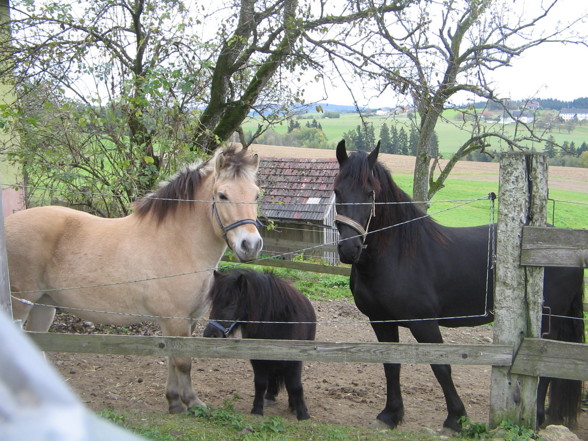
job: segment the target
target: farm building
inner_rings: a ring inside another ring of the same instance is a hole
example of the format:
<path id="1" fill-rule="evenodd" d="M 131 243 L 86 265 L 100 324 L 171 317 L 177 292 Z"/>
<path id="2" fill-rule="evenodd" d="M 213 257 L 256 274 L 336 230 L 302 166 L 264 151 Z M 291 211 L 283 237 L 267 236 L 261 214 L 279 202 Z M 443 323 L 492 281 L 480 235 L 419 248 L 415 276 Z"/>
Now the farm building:
<path id="1" fill-rule="evenodd" d="M 313 256 L 322 258 L 333 264 L 337 258 L 335 246 L 338 234 L 334 226 L 334 202 L 333 183 L 338 170 L 338 162 L 334 159 L 270 158 L 261 158 L 258 174 L 258 181 L 263 193 L 260 202 L 261 216 L 267 219 L 271 226 L 262 232 L 264 243 L 264 251 L 274 255 L 281 255 L 290 261 L 297 253 L 291 253 L 303 249 L 306 257 Z"/>

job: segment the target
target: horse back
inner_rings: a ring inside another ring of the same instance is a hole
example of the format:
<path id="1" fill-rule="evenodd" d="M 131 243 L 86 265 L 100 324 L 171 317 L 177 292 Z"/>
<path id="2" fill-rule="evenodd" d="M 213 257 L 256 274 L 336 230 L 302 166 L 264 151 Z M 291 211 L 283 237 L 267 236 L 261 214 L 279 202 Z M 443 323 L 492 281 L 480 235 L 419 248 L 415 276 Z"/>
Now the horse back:
<path id="1" fill-rule="evenodd" d="M 64 255 L 69 253 L 70 244 L 79 244 L 84 243 L 84 232 L 88 230 L 87 224 L 102 219 L 83 212 L 60 206 L 47 206 L 28 209 L 12 214 L 5 219 L 5 230 L 7 254 L 11 284 L 13 291 L 30 290 L 46 287 L 50 284 L 49 279 L 54 268 L 58 266 Z"/>

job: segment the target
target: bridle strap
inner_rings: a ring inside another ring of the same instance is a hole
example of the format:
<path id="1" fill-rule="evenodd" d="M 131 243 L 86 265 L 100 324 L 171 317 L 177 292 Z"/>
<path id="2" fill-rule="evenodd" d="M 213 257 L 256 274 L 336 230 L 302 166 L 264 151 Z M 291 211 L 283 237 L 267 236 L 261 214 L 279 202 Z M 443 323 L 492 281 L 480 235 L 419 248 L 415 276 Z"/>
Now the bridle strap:
<path id="1" fill-rule="evenodd" d="M 344 224 L 352 228 L 360 234 L 362 235 L 364 242 L 368 232 L 364 228 L 363 226 L 354 220 L 346 216 L 337 214 L 335 217 L 335 222 L 339 222 Z M 368 229 L 369 227 L 369 221 L 368 223 Z"/>
<path id="2" fill-rule="evenodd" d="M 229 337 L 229 336 L 235 329 L 239 324 L 239 322 L 238 321 L 234 321 L 229 327 L 226 327 L 219 323 L 218 321 L 214 320 L 210 320 L 208 323 L 222 332 L 224 337 Z"/>
<path id="3" fill-rule="evenodd" d="M 335 222 L 339 222 L 348 226 L 352 228 L 356 231 L 362 236 L 362 240 L 363 248 L 368 247 L 365 243 L 369 230 L 369 228 L 372 218 L 375 217 L 375 192 L 372 191 L 372 204 L 369 217 L 365 228 L 360 224 L 354 220 L 346 216 L 338 214 L 335 217 Z"/>
<path id="4" fill-rule="evenodd" d="M 223 232 L 223 236 L 227 245 L 231 248 L 227 238 L 227 233 L 231 230 L 246 224 L 251 224 L 255 225 L 259 230 L 263 225 L 259 220 L 255 219 L 243 219 L 235 222 L 227 226 L 224 225 L 217 210 L 216 205 L 216 201 L 213 200 L 212 205 L 212 210 L 218 223 L 221 228 Z"/>
<path id="5" fill-rule="evenodd" d="M 226 235 L 227 232 L 240 226 L 247 224 L 252 224 L 259 228 L 263 224 L 256 219 L 243 219 L 235 222 L 227 226 L 224 225 L 222 221 L 216 208 L 216 202 L 213 202 L 213 211 L 215 215 L 216 219 L 224 234 Z"/>

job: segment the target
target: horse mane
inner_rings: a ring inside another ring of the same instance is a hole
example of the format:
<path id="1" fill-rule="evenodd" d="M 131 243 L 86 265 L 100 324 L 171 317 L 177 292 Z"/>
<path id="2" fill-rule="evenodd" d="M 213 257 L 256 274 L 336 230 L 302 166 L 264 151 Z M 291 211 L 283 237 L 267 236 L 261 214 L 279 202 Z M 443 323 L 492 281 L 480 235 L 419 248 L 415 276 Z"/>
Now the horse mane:
<path id="1" fill-rule="evenodd" d="M 183 166 L 176 174 L 166 181 L 162 182 L 156 190 L 137 201 L 133 205 L 133 210 L 140 220 L 152 215 L 159 224 L 176 211 L 182 202 L 193 201 L 195 193 L 203 180 L 209 173 L 213 172 L 218 156 L 223 154 L 222 170 L 215 170 L 218 175 L 230 179 L 243 177 L 254 179 L 253 162 L 245 149 L 239 149 L 238 145 L 231 145 L 217 149 L 212 157 L 205 161 L 198 163 L 194 163 Z M 189 208 L 194 208 L 197 204 L 189 204 Z"/>
<path id="2" fill-rule="evenodd" d="M 376 210 L 369 227 L 370 233 L 379 229 L 378 233 L 370 234 L 366 240 L 370 246 L 377 249 L 379 254 L 390 247 L 392 243 L 399 244 L 402 255 L 407 256 L 413 255 L 420 246 L 425 238 L 431 238 L 440 243 L 446 243 L 448 239 L 442 230 L 442 226 L 430 217 L 423 217 L 427 214 L 413 202 L 409 195 L 400 188 L 394 181 L 389 170 L 381 162 L 376 162 L 371 173 L 368 162 L 368 155 L 364 152 L 356 152 L 350 155 L 341 171 L 346 178 L 359 183 L 365 188 L 373 188 L 375 192 Z M 420 219 L 413 222 L 407 222 L 418 218 Z"/>
<path id="3" fill-rule="evenodd" d="M 277 277 L 270 271 L 259 272 L 246 269 L 237 269 L 223 274 L 222 283 L 215 283 L 209 294 L 209 299 L 212 303 L 229 304 L 232 298 L 239 296 L 241 303 L 241 313 L 246 315 L 239 318 L 245 321 L 260 322 L 268 322 L 317 321 L 312 309 L 309 310 L 305 297 L 287 282 Z M 244 323 L 252 334 L 256 331 L 263 323 Z M 243 277 L 244 283 L 239 283 L 239 277 Z"/>

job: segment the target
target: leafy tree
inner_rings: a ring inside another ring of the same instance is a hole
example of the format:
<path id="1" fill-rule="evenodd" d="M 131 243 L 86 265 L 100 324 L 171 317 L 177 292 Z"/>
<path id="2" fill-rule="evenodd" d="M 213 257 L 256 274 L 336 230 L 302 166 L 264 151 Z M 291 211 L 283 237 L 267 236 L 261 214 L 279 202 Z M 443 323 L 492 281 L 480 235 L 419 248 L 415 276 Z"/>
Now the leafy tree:
<path id="1" fill-rule="evenodd" d="M 382 152 L 387 153 L 392 153 L 392 143 L 391 138 L 390 131 L 387 124 L 385 123 L 381 126 L 379 134 L 379 139 L 381 144 L 380 148 Z"/>
<path id="2" fill-rule="evenodd" d="M 396 127 L 397 126 L 392 126 L 390 132 L 391 130 L 391 137 L 390 135 L 391 140 L 391 144 L 390 153 L 395 154 L 399 154 L 400 149 L 399 146 L 398 131 Z"/>
<path id="3" fill-rule="evenodd" d="M 416 156 L 418 148 L 419 139 L 419 135 L 417 130 L 416 130 L 414 126 L 412 126 L 409 133 L 408 150 L 408 154 L 413 155 L 411 156 Z"/>
<path id="4" fill-rule="evenodd" d="M 364 125 L 358 125 L 355 130 L 348 131 L 342 136 L 348 141 L 348 148 L 360 151 L 369 151 L 375 147 L 375 132 L 372 124 L 368 124 Z"/>
<path id="5" fill-rule="evenodd" d="M 398 151 L 397 149 L 398 154 L 404 155 L 408 155 L 409 153 L 408 136 L 404 127 L 401 127 L 399 131 L 398 132 Z"/>
<path id="6" fill-rule="evenodd" d="M 127 214 L 128 203 L 151 188 L 155 182 L 177 168 L 178 164 L 206 155 L 237 132 L 244 144 L 250 143 L 272 124 L 286 120 L 294 106 L 302 102 L 303 90 L 295 79 L 308 69 L 320 67 L 312 52 L 313 34 L 322 35 L 325 29 L 341 40 L 361 21 L 370 16 L 376 6 L 365 2 L 359 12 L 349 8 L 346 1 L 332 14 L 315 7 L 316 0 L 279 0 L 272 2 L 257 0 L 225 0 L 215 8 L 206 8 L 195 2 L 185 3 L 181 0 L 115 0 L 40 2 L 14 0 L 11 25 L 14 31 L 13 44 L 0 46 L 0 65 L 15 66 L 21 107 L 2 108 L 6 120 L 17 116 L 18 127 L 29 139 L 12 157 L 27 169 L 36 186 L 63 190 L 64 203 L 107 215 Z M 239 127 L 252 111 L 263 116 L 264 122 L 247 140 Z M 380 12 L 404 8 L 403 1 L 377 6 Z M 120 203 L 111 207 L 103 194 L 120 194 Z M 203 34 L 203 26 L 214 31 Z"/>
<path id="7" fill-rule="evenodd" d="M 287 132 L 290 133 L 296 129 L 299 129 L 300 127 L 300 122 L 292 118 L 291 117 L 288 121 L 288 127 Z"/>

